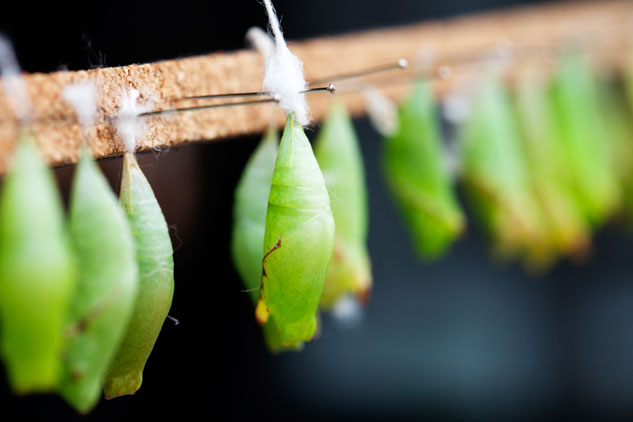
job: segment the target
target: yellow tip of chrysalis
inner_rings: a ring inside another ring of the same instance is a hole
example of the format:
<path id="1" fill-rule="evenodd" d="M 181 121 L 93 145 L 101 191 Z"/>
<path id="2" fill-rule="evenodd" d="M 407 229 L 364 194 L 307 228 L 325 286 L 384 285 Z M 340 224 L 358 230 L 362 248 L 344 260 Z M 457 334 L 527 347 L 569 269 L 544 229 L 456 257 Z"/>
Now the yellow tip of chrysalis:
<path id="1" fill-rule="evenodd" d="M 255 316 L 258 323 L 261 325 L 265 324 L 268 320 L 269 316 L 269 311 L 265 303 L 260 299 L 258 302 L 255 312 Z"/>

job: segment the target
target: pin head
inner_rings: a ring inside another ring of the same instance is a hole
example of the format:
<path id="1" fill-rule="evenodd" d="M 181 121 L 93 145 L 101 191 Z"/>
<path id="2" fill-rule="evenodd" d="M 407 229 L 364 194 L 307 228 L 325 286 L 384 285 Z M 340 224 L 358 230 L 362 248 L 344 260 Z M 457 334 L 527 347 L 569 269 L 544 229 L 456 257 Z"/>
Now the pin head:
<path id="1" fill-rule="evenodd" d="M 406 59 L 402 58 L 400 58 L 397 63 L 399 68 L 402 69 L 406 69 L 408 66 L 408 62 Z"/>
<path id="2" fill-rule="evenodd" d="M 336 88 L 334 84 L 332 83 L 330 83 L 327 88 L 327 89 L 332 95 L 336 92 Z"/>

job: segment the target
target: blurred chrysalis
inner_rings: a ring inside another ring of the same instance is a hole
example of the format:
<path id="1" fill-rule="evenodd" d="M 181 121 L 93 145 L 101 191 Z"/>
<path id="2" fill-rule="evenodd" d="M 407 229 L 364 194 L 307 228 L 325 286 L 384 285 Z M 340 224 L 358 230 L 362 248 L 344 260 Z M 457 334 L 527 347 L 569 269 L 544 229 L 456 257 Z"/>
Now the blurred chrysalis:
<path id="1" fill-rule="evenodd" d="M 326 277 L 320 304 L 323 309 L 330 308 L 346 295 L 352 293 L 362 302 L 367 300 L 371 287 L 371 267 L 366 245 L 367 237 L 367 196 L 362 158 L 358 141 L 351 121 L 343 105 L 335 102 L 319 133 L 316 143 L 315 154 L 323 175 L 330 197 L 330 203 L 336 227 L 335 235 L 334 252 Z"/>
<path id="2" fill-rule="evenodd" d="M 64 340 L 68 309 L 76 284 L 77 272 L 64 222 L 62 206 L 52 174 L 38 152 L 35 140 L 30 133 L 23 131 L 17 143 L 10 171 L 6 177 L 0 199 L 0 317 L 1 349 L 11 387 L 18 393 L 26 393 L 53 390 L 57 388 L 61 373 L 60 356 Z"/>
<path id="3" fill-rule="evenodd" d="M 133 309 L 137 288 L 137 266 L 133 238 L 127 218 L 105 178 L 98 168 L 88 149 L 84 145 L 73 183 L 70 204 L 70 233 L 80 265 L 80 280 L 71 308 L 68 346 L 64 355 L 65 371 L 60 393 L 72 406 L 82 413 L 88 412 L 98 402 L 106 370 L 121 342 Z"/>
<path id="4" fill-rule="evenodd" d="M 126 213 L 135 242 L 139 284 L 133 312 L 121 345 L 109 367 L 104 383 L 104 391 L 106 399 L 134 393 L 141 387 L 143 371 L 171 306 L 174 289 L 174 273 L 173 250 L 166 221 L 149 183 L 141 170 L 133 153 L 127 151 L 124 155 L 120 196 L 120 202 Z"/>
<path id="5" fill-rule="evenodd" d="M 599 81 L 599 95 L 600 107 L 606 131 L 604 139 L 609 148 L 610 162 L 623 193 L 623 205 L 630 221 L 633 214 L 633 102 L 629 102 L 626 95 L 626 90 L 622 81 L 606 76 Z"/>
<path id="6" fill-rule="evenodd" d="M 543 226 L 543 217 L 532 193 L 526 166 L 521 149 L 518 131 L 510 105 L 501 81 L 492 77 L 488 77 L 482 81 L 470 118 L 461 129 L 461 156 L 464 188 L 467 198 L 493 244 L 494 250 L 499 256 L 509 257 L 519 255 L 527 255 L 527 260 L 538 260 L 540 257 L 530 257 L 532 253 L 539 253 L 542 243 L 547 241 L 547 235 Z"/>
<path id="7" fill-rule="evenodd" d="M 326 273 L 333 251 L 335 228 L 327 188 L 309 142 L 300 125 L 295 119 L 294 114 L 289 114 L 284 131 L 275 164 L 266 217 L 260 297 L 256 310 L 256 317 L 260 324 L 265 324 L 272 317 L 279 333 L 281 345 L 292 346 L 311 339 L 316 329 L 316 313 Z"/>
<path id="8" fill-rule="evenodd" d="M 397 131 L 385 141 L 384 152 L 385 173 L 391 191 L 411 230 L 418 252 L 422 257 L 431 259 L 440 256 L 461 232 L 464 226 L 464 217 L 455 196 L 454 190 L 443 159 L 441 139 L 429 82 L 417 81 L 409 98 L 400 108 L 398 114 L 399 123 Z"/>
<path id="9" fill-rule="evenodd" d="M 542 265 L 550 264 L 558 253 L 578 257 L 586 255 L 590 242 L 589 228 L 584 220 L 582 212 L 575 201 L 569 184 L 568 173 L 565 169 L 565 158 L 560 139 L 557 137 L 548 100 L 547 86 L 544 78 L 537 70 L 526 68 L 519 75 L 516 86 L 515 106 L 517 113 L 522 142 L 523 152 L 536 198 L 543 211 L 547 226 L 547 231 L 551 237 L 551 247 L 544 248 L 541 259 Z"/>
<path id="10" fill-rule="evenodd" d="M 236 188 L 233 212 L 233 226 L 231 246 L 232 258 L 235 266 L 254 305 L 258 303 L 262 274 L 262 261 L 264 254 L 263 249 L 267 208 L 273 173 L 278 146 L 278 135 L 274 129 L 269 129 L 248 161 Z M 274 353 L 289 349 L 282 346 L 279 337 L 274 321 L 272 315 L 262 329 L 264 340 L 269 350 Z"/>
<path id="11" fill-rule="evenodd" d="M 552 88 L 553 109 L 555 114 L 559 138 L 565 152 L 566 161 L 564 166 L 568 168 L 571 174 L 570 184 L 574 191 L 575 197 L 587 220 L 593 227 L 598 226 L 606 220 L 620 204 L 620 191 L 614 170 L 610 163 L 608 146 L 605 140 L 606 132 L 600 111 L 595 80 L 587 62 L 581 55 L 571 53 L 564 56 L 559 66 Z"/>

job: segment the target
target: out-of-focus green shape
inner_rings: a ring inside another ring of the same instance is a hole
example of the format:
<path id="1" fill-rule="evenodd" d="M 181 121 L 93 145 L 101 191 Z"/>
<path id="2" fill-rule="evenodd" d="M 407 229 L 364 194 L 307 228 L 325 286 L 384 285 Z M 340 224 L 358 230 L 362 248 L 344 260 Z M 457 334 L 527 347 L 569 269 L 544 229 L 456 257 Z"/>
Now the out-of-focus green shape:
<path id="1" fill-rule="evenodd" d="M 134 241 L 126 216 L 116 197 L 85 146 L 73 181 L 70 205 L 70 233 L 80 265 L 80 281 L 71 307 L 68 346 L 63 356 L 65 367 L 60 394 L 81 413 L 89 412 L 98 402 L 106 370 L 119 346 L 132 313 L 137 291 L 138 277 Z"/>
<path id="2" fill-rule="evenodd" d="M 611 163 L 623 192 L 623 205 L 627 216 L 633 216 L 633 99 L 629 99 L 627 95 L 633 95 L 633 90 L 628 91 L 626 78 L 620 81 L 609 77 L 604 77 L 599 82 L 600 109 L 605 122 L 606 134 L 604 140 L 610 148 Z M 633 87 L 633 71 L 627 70 L 630 74 L 632 89 Z"/>
<path id="3" fill-rule="evenodd" d="M 313 336 L 317 325 L 316 314 L 327 270 L 333 252 L 335 229 L 327 188 L 309 142 L 300 125 L 291 113 L 287 120 L 275 164 L 266 217 L 262 267 L 262 282 L 259 301 L 255 311 L 259 324 L 264 324 L 272 317 L 279 333 L 281 345 L 293 346 L 302 341 L 309 341 Z"/>
<path id="4" fill-rule="evenodd" d="M 110 365 L 104 381 L 104 391 L 106 399 L 134 393 L 141 387 L 143 376 L 143 370 L 153 348 L 171 306 L 174 289 L 174 273 L 173 250 L 167 224 L 159 204 L 149 183 L 140 168 L 134 155 L 128 152 L 124 155 L 120 196 L 120 202 L 126 212 L 135 242 L 139 276 L 139 288 L 134 306 L 134 310 L 121 345 Z"/>
<path id="5" fill-rule="evenodd" d="M 542 215 L 534 199 L 526 166 L 521 148 L 520 139 L 513 112 L 501 81 L 492 77 L 487 77 L 482 82 L 469 119 L 462 128 L 461 148 L 463 180 L 466 194 L 477 217 L 481 222 L 492 241 L 496 253 L 503 257 L 525 256 L 529 265 L 539 265 L 539 250 L 547 241 Z"/>
<path id="6" fill-rule="evenodd" d="M 624 67 L 622 80 L 626 91 L 627 99 L 629 103 L 629 109 L 633 111 L 633 53 L 629 53 L 628 59 Z"/>
<path id="7" fill-rule="evenodd" d="M 551 246 L 548 241 L 542 248 L 542 266 L 552 263 L 558 253 L 578 258 L 586 255 L 590 245 L 590 230 L 575 200 L 569 184 L 569 173 L 565 166 L 566 161 L 565 152 L 557 133 L 552 116 L 546 83 L 539 69 L 526 67 L 519 75 L 515 88 L 515 102 L 522 142 L 523 152 L 536 198 L 542 210 L 551 240 Z"/>
<path id="8" fill-rule="evenodd" d="M 570 183 L 575 193 L 575 197 L 586 219 L 592 227 L 597 227 L 610 217 L 620 204 L 621 194 L 615 171 L 610 161 L 608 141 L 605 139 L 607 135 L 599 104 L 595 80 L 586 60 L 579 54 L 569 53 L 562 58 L 552 88 L 553 108 L 558 131 L 558 137 L 563 147 L 566 160 L 564 164 L 570 171 Z"/>
<path id="9" fill-rule="evenodd" d="M 371 287 L 371 267 L 366 245 L 367 237 L 367 196 L 362 158 L 358 141 L 351 120 L 342 104 L 335 102 L 318 135 L 315 150 L 315 154 L 323 175 L 330 197 L 330 203 L 336 227 L 334 253 L 328 271 L 319 306 L 324 309 L 330 308 L 346 295 L 352 293 L 362 302 L 367 300 Z"/>
<path id="10" fill-rule="evenodd" d="M 28 393 L 49 391 L 57 388 L 61 372 L 60 357 L 65 336 L 64 332 L 68 309 L 76 284 L 77 273 L 64 222 L 62 205 L 53 176 L 41 157 L 31 134 L 23 131 L 18 140 L 10 171 L 5 178 L 0 201 L 0 346 L 10 385 L 18 393 Z"/>
<path id="11" fill-rule="evenodd" d="M 266 215 L 275 162 L 278 146 L 278 133 L 273 129 L 269 129 L 247 163 L 236 187 L 233 211 L 233 225 L 231 249 L 234 264 L 255 306 L 259 299 L 262 274 L 262 265 Z M 262 328 L 264 340 L 268 348 L 273 354 L 286 350 L 297 350 L 301 348 L 301 342 L 290 348 L 282 346 L 275 324 L 273 315 Z"/>
<path id="12" fill-rule="evenodd" d="M 441 136 L 438 125 L 435 107 L 428 82 L 417 81 L 409 98 L 400 108 L 398 113 L 399 121 L 398 130 L 384 142 L 384 167 L 389 187 L 412 233 L 418 253 L 425 258 L 435 258 L 441 255 L 462 231 L 464 227 L 464 217 L 456 198 L 450 176 L 447 171 L 442 150 Z"/>

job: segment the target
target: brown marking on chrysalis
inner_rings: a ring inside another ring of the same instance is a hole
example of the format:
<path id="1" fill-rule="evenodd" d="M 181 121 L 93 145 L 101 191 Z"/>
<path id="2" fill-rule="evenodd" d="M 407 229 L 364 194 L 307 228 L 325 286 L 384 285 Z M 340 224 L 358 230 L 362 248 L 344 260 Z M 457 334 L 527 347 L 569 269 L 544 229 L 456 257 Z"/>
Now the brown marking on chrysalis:
<path id="1" fill-rule="evenodd" d="M 267 277 L 266 273 L 265 266 L 264 266 L 266 258 L 274 251 L 280 248 L 282 243 L 282 238 L 280 237 L 278 241 L 275 244 L 264 256 L 262 260 L 262 273 L 263 277 Z"/>
<path id="2" fill-rule="evenodd" d="M 359 289 L 356 293 L 356 298 L 358 302 L 359 303 L 364 306 L 366 306 L 370 300 L 372 291 L 371 287 L 368 287 L 363 289 Z"/>
<path id="3" fill-rule="evenodd" d="M 107 310 L 108 306 L 116 300 L 120 292 L 120 286 L 115 286 L 107 297 L 102 302 L 97 304 L 93 309 L 88 312 L 74 324 L 68 328 L 67 333 L 68 337 L 74 337 L 83 333 L 95 319 L 97 319 L 101 314 Z"/>

